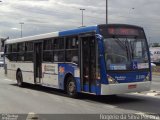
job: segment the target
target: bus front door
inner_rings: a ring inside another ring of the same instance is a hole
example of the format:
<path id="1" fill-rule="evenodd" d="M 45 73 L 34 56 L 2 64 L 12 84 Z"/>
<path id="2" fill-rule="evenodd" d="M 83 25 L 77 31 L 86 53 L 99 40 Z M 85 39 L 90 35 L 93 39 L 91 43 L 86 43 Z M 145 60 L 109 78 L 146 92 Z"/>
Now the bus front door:
<path id="1" fill-rule="evenodd" d="M 81 90 L 85 92 L 94 93 L 96 93 L 96 51 L 95 36 L 87 36 L 89 37 L 85 36 L 87 37 L 81 37 L 81 64 L 80 63 L 81 67 Z"/>
<path id="2" fill-rule="evenodd" d="M 37 84 L 41 83 L 42 75 L 42 43 L 40 42 L 36 43 L 34 43 L 34 83 Z"/>

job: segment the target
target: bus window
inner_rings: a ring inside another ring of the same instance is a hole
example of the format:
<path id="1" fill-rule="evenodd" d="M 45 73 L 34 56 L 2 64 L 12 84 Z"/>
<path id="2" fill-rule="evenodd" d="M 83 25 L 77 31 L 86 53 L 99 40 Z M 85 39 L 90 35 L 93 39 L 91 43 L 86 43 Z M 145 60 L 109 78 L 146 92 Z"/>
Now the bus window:
<path id="1" fill-rule="evenodd" d="M 64 51 L 54 51 L 54 62 L 64 62 Z"/>
<path id="2" fill-rule="evenodd" d="M 11 53 L 12 51 L 12 45 L 7 45 L 6 47 L 6 51 L 7 53 Z"/>
<path id="3" fill-rule="evenodd" d="M 33 51 L 33 42 L 26 42 L 26 51 L 28 52 Z"/>
<path id="4" fill-rule="evenodd" d="M 52 62 L 53 52 L 51 51 L 43 51 L 43 61 L 46 62 Z"/>
<path id="5" fill-rule="evenodd" d="M 44 40 L 43 47 L 43 61 L 46 62 L 52 62 L 53 60 L 53 54 L 52 47 L 53 47 L 52 43 L 52 39 L 46 39 L 48 40 Z"/>
<path id="6" fill-rule="evenodd" d="M 66 50 L 66 62 L 72 62 L 78 64 L 78 50 Z"/>
<path id="7" fill-rule="evenodd" d="M 66 40 L 66 62 L 72 62 L 78 64 L 78 46 L 79 44 L 78 37 L 67 37 Z"/>
<path id="8" fill-rule="evenodd" d="M 64 38 L 56 38 L 55 40 L 54 38 L 53 45 L 53 49 L 56 50 L 60 49 L 64 49 Z"/>
<path id="9" fill-rule="evenodd" d="M 64 55 L 64 38 L 55 38 L 53 41 L 53 58 L 54 62 L 64 62 L 65 58 L 64 60 L 65 53 Z"/>
<path id="10" fill-rule="evenodd" d="M 44 40 L 43 46 L 43 50 L 52 50 L 52 39 L 46 39 L 48 40 Z"/>
<path id="11" fill-rule="evenodd" d="M 17 44 L 13 44 L 12 47 L 12 52 L 17 52 Z"/>
<path id="12" fill-rule="evenodd" d="M 24 57 L 25 47 L 25 43 L 18 43 L 18 47 L 17 60 L 20 61 L 24 61 Z"/>
<path id="13" fill-rule="evenodd" d="M 25 43 L 26 47 L 26 51 L 24 60 L 27 61 L 33 61 L 33 42 L 27 42 Z"/>
<path id="14" fill-rule="evenodd" d="M 10 60 L 13 61 L 17 61 L 17 44 L 12 44 L 12 49 L 10 54 L 9 55 Z"/>
<path id="15" fill-rule="evenodd" d="M 79 41 L 78 42 L 78 37 L 67 37 L 66 40 L 66 49 L 78 49 Z"/>
<path id="16" fill-rule="evenodd" d="M 25 43 L 18 43 L 18 52 L 25 52 Z"/>

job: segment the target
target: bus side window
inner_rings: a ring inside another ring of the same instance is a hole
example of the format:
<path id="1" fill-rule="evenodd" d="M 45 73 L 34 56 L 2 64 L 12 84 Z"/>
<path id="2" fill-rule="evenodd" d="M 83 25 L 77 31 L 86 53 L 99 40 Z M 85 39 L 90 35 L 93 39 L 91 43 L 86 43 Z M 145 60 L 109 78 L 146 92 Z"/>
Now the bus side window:
<path id="1" fill-rule="evenodd" d="M 6 48 L 6 53 L 5 51 L 6 55 L 6 56 L 10 61 L 11 59 L 12 46 L 13 45 L 10 44 L 6 45 L 6 46 L 5 50 Z"/>
<path id="2" fill-rule="evenodd" d="M 64 62 L 64 38 L 55 38 L 53 41 L 53 58 L 54 62 Z"/>
<path id="3" fill-rule="evenodd" d="M 4 50 L 5 55 L 7 53 L 7 49 L 8 45 L 5 45 Z"/>
<path id="4" fill-rule="evenodd" d="M 33 42 L 27 42 L 26 41 L 25 46 L 26 51 L 24 60 L 27 61 L 33 61 Z"/>
<path id="5" fill-rule="evenodd" d="M 12 57 L 11 61 L 17 61 L 17 44 L 12 44 L 12 50 L 11 59 Z"/>
<path id="6" fill-rule="evenodd" d="M 78 64 L 78 44 L 79 46 L 78 36 L 72 36 L 70 37 L 66 37 L 66 59 L 65 57 L 66 61 L 67 62 L 72 62 Z"/>
<path id="7" fill-rule="evenodd" d="M 17 44 L 13 44 L 12 47 L 12 52 L 17 52 Z"/>
<path id="8" fill-rule="evenodd" d="M 43 45 L 43 61 L 46 62 L 52 62 L 53 60 L 53 55 L 52 46 L 53 48 L 52 42 L 52 38 L 48 39 L 45 39 Z"/>
<path id="9" fill-rule="evenodd" d="M 18 48 L 17 52 L 18 50 L 17 56 L 17 60 L 20 61 L 24 61 L 24 57 L 25 47 L 25 43 L 18 43 Z"/>
<path id="10" fill-rule="evenodd" d="M 18 43 L 18 52 L 25 52 L 25 43 Z"/>

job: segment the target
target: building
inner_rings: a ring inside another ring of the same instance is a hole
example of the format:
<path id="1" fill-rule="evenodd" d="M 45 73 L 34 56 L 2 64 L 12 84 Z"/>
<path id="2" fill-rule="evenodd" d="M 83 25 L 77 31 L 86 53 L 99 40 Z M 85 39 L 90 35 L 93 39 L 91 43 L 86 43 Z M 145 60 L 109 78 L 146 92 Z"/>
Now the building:
<path id="1" fill-rule="evenodd" d="M 160 47 L 150 47 L 150 51 L 151 61 L 152 62 L 156 64 L 158 63 L 159 65 L 160 61 Z"/>

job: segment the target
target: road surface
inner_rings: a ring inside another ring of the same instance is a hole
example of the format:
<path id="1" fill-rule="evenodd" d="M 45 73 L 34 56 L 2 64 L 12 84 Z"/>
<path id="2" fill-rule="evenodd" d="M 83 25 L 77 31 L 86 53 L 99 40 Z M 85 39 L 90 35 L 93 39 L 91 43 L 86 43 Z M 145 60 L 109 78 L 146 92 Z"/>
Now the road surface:
<path id="1" fill-rule="evenodd" d="M 68 97 L 61 91 L 49 88 L 31 85 L 26 85 L 26 87 L 22 88 L 18 87 L 15 82 L 6 78 L 1 71 L 0 74 L 0 113 L 29 114 L 27 113 L 44 114 L 103 114 L 101 113 L 108 114 L 125 114 L 129 113 L 136 114 L 141 114 L 160 113 L 160 97 L 158 96 L 151 96 L 145 93 L 145 94 L 138 93 L 134 94 L 126 94 L 115 96 L 102 96 L 84 95 L 83 93 L 79 99 L 73 99 Z M 153 76 L 153 80 L 152 89 L 154 92 L 155 90 L 160 91 L 160 76 Z"/>

